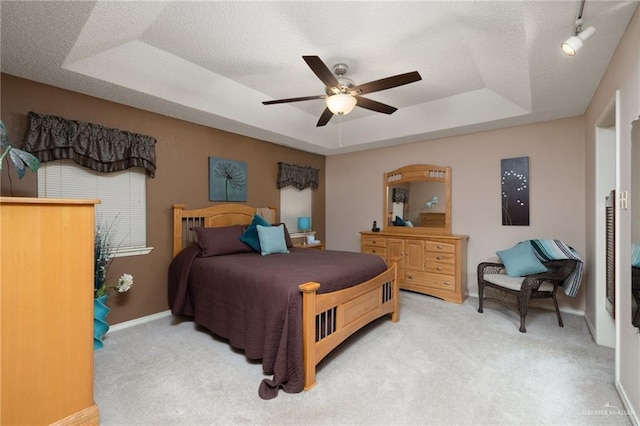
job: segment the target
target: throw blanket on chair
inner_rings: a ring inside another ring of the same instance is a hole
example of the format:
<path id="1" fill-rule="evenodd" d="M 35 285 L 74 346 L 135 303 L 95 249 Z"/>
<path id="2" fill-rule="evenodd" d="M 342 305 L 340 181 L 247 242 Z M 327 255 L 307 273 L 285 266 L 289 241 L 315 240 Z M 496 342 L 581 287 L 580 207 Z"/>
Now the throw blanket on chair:
<path id="1" fill-rule="evenodd" d="M 633 243 L 632 246 L 632 250 L 631 261 L 632 267 L 635 267 L 640 268 L 640 244 L 637 244 Z"/>
<path id="2" fill-rule="evenodd" d="M 582 280 L 584 267 L 583 260 L 576 250 L 559 240 L 546 239 L 546 240 L 538 239 L 529 240 L 534 249 L 537 256 L 543 262 L 550 260 L 572 259 L 577 261 L 576 268 L 562 284 L 564 291 L 568 296 L 575 297 L 579 289 Z"/>

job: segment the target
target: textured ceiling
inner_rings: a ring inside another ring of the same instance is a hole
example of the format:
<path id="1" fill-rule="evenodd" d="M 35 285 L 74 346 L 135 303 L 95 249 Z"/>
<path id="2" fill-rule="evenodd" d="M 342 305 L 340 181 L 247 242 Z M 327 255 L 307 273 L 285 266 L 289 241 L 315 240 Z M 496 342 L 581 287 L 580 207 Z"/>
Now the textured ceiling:
<path id="1" fill-rule="evenodd" d="M 266 2 L 68 2 L 1 1 L 2 72 L 213 127 L 325 155 L 341 153 L 583 114 L 639 2 L 635 1 L 587 1 L 583 14 L 585 26 L 595 26 L 596 32 L 574 58 L 565 56 L 558 46 L 573 33 L 581 1 L 522 1 L 320 2 L 310 1 Z M 325 106 L 323 99 L 266 106 L 261 101 L 324 94 L 324 86 L 302 59 L 302 55 L 317 55 L 329 66 L 342 61 L 350 67 L 347 76 L 358 84 L 416 70 L 423 80 L 408 85 L 366 95 L 366 97 L 399 108 L 393 115 L 386 115 L 359 108 L 344 117 L 334 117 L 326 127 L 314 127 Z"/>

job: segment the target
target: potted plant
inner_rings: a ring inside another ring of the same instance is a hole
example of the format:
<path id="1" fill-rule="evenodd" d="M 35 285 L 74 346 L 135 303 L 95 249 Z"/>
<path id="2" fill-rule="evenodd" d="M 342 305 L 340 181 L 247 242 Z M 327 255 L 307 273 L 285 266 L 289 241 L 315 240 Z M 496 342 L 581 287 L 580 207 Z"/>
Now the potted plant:
<path id="1" fill-rule="evenodd" d="M 113 243 L 112 236 L 112 231 L 115 221 L 107 226 L 99 222 L 95 229 L 94 246 L 94 349 L 98 349 L 103 347 L 103 338 L 109 329 L 109 325 L 106 321 L 106 317 L 110 310 L 106 303 L 110 292 L 115 290 L 119 293 L 127 292 L 133 284 L 133 279 L 132 275 L 125 273 L 120 276 L 116 283 L 110 283 L 108 277 L 108 270 L 111 262 L 114 256 L 117 252 L 117 246 Z"/>

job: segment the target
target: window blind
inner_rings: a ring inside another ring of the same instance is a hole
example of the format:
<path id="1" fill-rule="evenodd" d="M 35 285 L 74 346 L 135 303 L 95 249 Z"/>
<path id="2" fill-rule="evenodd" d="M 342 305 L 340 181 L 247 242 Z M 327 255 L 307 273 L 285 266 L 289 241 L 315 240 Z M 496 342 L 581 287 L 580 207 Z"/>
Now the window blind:
<path id="1" fill-rule="evenodd" d="M 280 190 L 280 216 L 281 222 L 285 223 L 287 228 L 290 233 L 298 233 L 297 218 L 299 217 L 306 216 L 311 217 L 312 209 L 312 191 L 310 187 L 302 190 L 295 189 L 297 188 L 290 186 Z M 313 217 L 312 219 L 312 228 L 313 226 Z"/>
<path id="2" fill-rule="evenodd" d="M 96 222 L 106 227 L 113 223 L 112 234 L 113 244 L 118 247 L 118 251 L 127 251 L 146 247 L 146 178 L 144 169 L 135 168 L 109 173 L 102 173 L 77 165 L 71 160 L 59 160 L 43 163 L 38 171 L 38 196 L 46 198 L 81 198 L 98 199 L 102 202 L 96 206 Z"/>

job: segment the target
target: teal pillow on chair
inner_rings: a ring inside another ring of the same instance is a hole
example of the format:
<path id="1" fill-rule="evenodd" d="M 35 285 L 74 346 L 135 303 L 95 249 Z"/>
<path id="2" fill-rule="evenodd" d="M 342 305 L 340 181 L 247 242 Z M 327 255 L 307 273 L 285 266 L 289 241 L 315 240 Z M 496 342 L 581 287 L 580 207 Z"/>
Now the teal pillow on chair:
<path id="1" fill-rule="evenodd" d="M 395 226 L 406 226 L 406 224 L 404 220 L 398 216 L 395 216 L 394 225 Z"/>
<path id="2" fill-rule="evenodd" d="M 529 241 L 525 241 L 517 244 L 511 248 L 506 250 L 495 252 L 505 266 L 507 275 L 514 277 L 518 277 L 545 272 L 549 271 L 548 270 L 535 254 L 534 249 Z"/>
<path id="3" fill-rule="evenodd" d="M 257 225 L 268 227 L 272 225 L 259 215 L 254 215 L 250 224 L 239 238 L 243 242 L 251 247 L 255 251 L 261 253 L 260 243 L 257 230 Z"/>
<path id="4" fill-rule="evenodd" d="M 284 225 L 274 226 L 267 226 L 257 225 L 257 231 L 259 239 L 261 254 L 263 256 L 280 253 L 289 253 L 285 238 L 284 229 Z"/>

